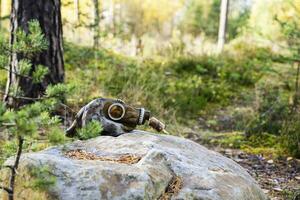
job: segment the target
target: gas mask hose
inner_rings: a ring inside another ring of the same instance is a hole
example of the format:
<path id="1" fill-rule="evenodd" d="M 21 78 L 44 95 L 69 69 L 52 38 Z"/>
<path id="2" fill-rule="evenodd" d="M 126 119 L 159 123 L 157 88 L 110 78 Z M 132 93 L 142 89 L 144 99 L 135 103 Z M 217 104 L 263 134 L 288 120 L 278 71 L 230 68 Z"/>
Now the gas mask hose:
<path id="1" fill-rule="evenodd" d="M 151 117 L 149 120 L 149 126 L 153 128 L 155 130 L 159 132 L 162 132 L 166 134 L 170 134 L 165 130 L 166 127 L 167 126 L 156 118 L 155 117 Z"/>

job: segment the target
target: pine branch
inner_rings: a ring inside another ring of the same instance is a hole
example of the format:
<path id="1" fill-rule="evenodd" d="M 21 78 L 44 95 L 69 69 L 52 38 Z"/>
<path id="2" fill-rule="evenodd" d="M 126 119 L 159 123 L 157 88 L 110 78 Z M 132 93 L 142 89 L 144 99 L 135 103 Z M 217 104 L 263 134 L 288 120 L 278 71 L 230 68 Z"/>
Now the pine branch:
<path id="1" fill-rule="evenodd" d="M 0 169 L 6 168 L 10 168 L 9 169 L 13 170 L 13 166 L 9 165 L 3 165 L 5 166 L 1 166 Z"/>
<path id="2" fill-rule="evenodd" d="M 9 95 L 4 92 L 0 91 L 0 94 L 5 95 L 8 97 L 16 99 L 28 100 L 35 101 L 42 100 L 46 98 L 34 98 L 22 96 L 17 96 Z"/>
<path id="3" fill-rule="evenodd" d="M 6 187 L 0 186 L 0 190 L 1 189 L 5 191 L 9 194 L 12 194 L 12 190 L 11 189 Z"/>
<path id="4" fill-rule="evenodd" d="M 61 103 L 59 104 L 65 108 L 68 108 L 73 114 L 76 113 L 78 113 L 72 109 L 72 108 L 65 104 L 63 103 Z"/>
<path id="5" fill-rule="evenodd" d="M 5 67 L 0 66 L 0 69 L 2 69 L 14 74 L 16 74 L 18 76 L 29 79 L 32 79 L 32 77 L 25 75 L 23 75 L 17 72 L 11 70 Z"/>
<path id="6" fill-rule="evenodd" d="M 281 56 L 276 57 L 272 58 L 273 61 L 281 63 L 286 62 L 293 62 L 300 63 L 300 58 L 293 58 Z"/>

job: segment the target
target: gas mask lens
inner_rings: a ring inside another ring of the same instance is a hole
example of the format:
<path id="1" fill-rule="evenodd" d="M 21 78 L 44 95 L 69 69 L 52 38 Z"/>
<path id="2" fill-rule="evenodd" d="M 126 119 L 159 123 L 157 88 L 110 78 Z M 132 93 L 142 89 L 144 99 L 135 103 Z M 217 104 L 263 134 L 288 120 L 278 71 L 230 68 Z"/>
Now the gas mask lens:
<path id="1" fill-rule="evenodd" d="M 124 117 L 125 113 L 125 109 L 123 105 L 119 103 L 113 103 L 113 104 L 109 106 L 108 111 L 108 116 L 113 120 L 120 120 Z"/>

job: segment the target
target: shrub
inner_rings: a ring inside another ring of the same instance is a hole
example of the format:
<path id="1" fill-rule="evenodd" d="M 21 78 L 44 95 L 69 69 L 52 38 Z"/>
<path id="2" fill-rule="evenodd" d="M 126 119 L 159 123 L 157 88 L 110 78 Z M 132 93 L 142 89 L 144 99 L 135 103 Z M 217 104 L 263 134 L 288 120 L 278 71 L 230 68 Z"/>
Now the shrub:
<path id="1" fill-rule="evenodd" d="M 267 60 L 268 50 L 256 48 L 252 49 L 249 54 L 240 51 L 241 56 L 232 55 L 227 53 L 219 56 L 214 55 L 192 56 L 181 57 L 164 60 L 145 60 L 141 61 L 137 60 L 129 59 L 102 49 L 96 52 L 91 51 L 88 47 L 75 47 L 70 44 L 66 44 L 65 53 L 68 78 L 67 82 L 76 85 L 73 95 L 68 98 L 74 101 L 74 105 L 76 105 L 87 102 L 92 98 L 102 96 L 122 98 L 129 103 L 139 106 L 144 106 L 152 111 L 156 116 L 168 119 L 170 115 L 176 115 L 176 119 L 185 119 L 188 114 L 192 118 L 208 108 L 210 104 L 217 104 L 224 106 L 231 104 L 234 99 L 243 98 L 239 91 L 243 88 L 249 88 L 254 87 L 255 83 L 262 77 L 268 64 Z M 255 52 L 266 54 L 258 59 L 253 59 L 256 55 Z"/>
<path id="2" fill-rule="evenodd" d="M 101 124 L 97 121 L 94 121 L 94 120 L 90 122 L 85 126 L 78 131 L 78 135 L 80 139 L 85 140 L 99 136 L 102 130 L 102 128 Z"/>
<path id="3" fill-rule="evenodd" d="M 290 107 L 289 102 L 289 96 L 283 92 L 281 88 L 275 87 L 276 88 L 270 87 L 265 86 L 260 89 L 257 102 L 257 113 L 255 117 L 249 124 L 246 130 L 246 135 L 249 136 L 256 134 L 257 135 L 264 133 L 264 132 L 276 135 L 280 135 L 282 130 L 284 121 L 289 118 Z"/>
<path id="4" fill-rule="evenodd" d="M 294 111 L 285 121 L 282 127 L 281 133 L 282 131 L 281 138 L 281 143 L 284 149 L 285 149 L 293 156 L 297 158 L 300 158 L 300 126 L 299 122 L 300 118 L 300 114 L 299 111 Z"/>

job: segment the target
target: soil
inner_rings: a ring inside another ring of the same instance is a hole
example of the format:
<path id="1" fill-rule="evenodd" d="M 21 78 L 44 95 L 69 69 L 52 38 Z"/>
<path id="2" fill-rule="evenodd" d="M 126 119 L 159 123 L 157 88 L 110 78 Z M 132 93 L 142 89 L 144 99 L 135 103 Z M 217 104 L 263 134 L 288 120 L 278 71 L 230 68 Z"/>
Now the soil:
<path id="1" fill-rule="evenodd" d="M 272 159 L 268 159 L 261 155 L 256 155 L 243 152 L 242 150 L 229 148 L 224 148 L 208 143 L 202 138 L 197 134 L 188 134 L 188 138 L 200 144 L 205 146 L 210 149 L 218 152 L 227 157 L 232 159 L 246 169 L 251 176 L 255 179 L 268 197 L 272 200 L 300 200 L 300 160 L 291 157 Z"/>
<path id="2" fill-rule="evenodd" d="M 244 153 L 243 151 L 231 149 L 220 149 L 214 149 L 227 157 L 231 158 L 245 168 L 253 178 L 254 177 L 268 197 L 269 196 L 271 200 L 286 200 L 290 199 L 295 200 L 300 200 L 300 161 L 296 159 L 290 157 L 286 158 L 282 158 L 274 160 L 266 159 L 260 155 L 253 155 Z"/>

